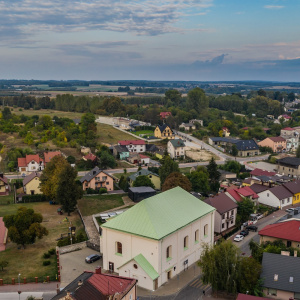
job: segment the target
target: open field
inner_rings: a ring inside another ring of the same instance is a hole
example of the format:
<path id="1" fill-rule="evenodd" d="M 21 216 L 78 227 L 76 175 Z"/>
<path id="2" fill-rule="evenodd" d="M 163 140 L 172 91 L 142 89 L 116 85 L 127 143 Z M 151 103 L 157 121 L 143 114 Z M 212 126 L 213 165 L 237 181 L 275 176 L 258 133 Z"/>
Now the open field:
<path id="1" fill-rule="evenodd" d="M 36 110 L 30 109 L 28 110 L 22 109 L 21 112 L 19 108 L 13 108 L 13 109 L 12 113 L 16 113 L 14 114 L 19 115 L 23 114 L 27 116 L 39 115 L 38 116 L 48 115 L 52 118 L 55 116 L 60 117 L 64 117 L 72 119 L 80 119 L 83 114 L 84 113 L 73 112 L 69 112 L 59 111 L 51 109 L 44 109 Z"/>
<path id="2" fill-rule="evenodd" d="M 82 215 L 83 216 L 88 216 L 118 207 L 124 205 L 122 198 L 125 195 L 94 195 L 92 196 L 86 196 L 82 199 L 78 201 L 78 208 L 79 208 Z"/>
<path id="3" fill-rule="evenodd" d="M 213 156 L 215 160 L 218 159 L 217 156 L 210 152 L 206 150 L 202 150 L 197 148 L 191 147 L 187 147 L 186 152 L 186 156 L 196 161 L 209 161 Z"/>
<path id="4" fill-rule="evenodd" d="M 133 132 L 135 135 L 139 136 L 140 134 L 145 135 L 154 136 L 154 131 L 150 130 L 142 130 Z"/>
<path id="5" fill-rule="evenodd" d="M 21 277 L 32 278 L 36 276 L 41 278 L 47 276 L 55 277 L 57 273 L 56 266 L 56 260 L 55 256 L 51 256 L 51 264 L 48 266 L 42 266 L 43 260 L 42 255 L 50 249 L 55 247 L 57 242 L 56 240 L 60 235 L 62 233 L 68 233 L 70 224 L 76 226 L 77 233 L 83 230 L 83 226 L 78 214 L 74 212 L 68 219 L 69 222 L 62 221 L 67 217 L 64 215 L 58 215 L 57 212 L 58 205 L 51 205 L 47 202 L 42 203 L 18 204 L 6 205 L 0 206 L 0 215 L 2 216 L 15 213 L 19 207 L 23 206 L 28 208 L 32 208 L 37 212 L 42 213 L 43 217 L 43 221 L 42 225 L 48 229 L 49 235 L 44 237 L 40 240 L 38 240 L 32 245 L 26 245 L 25 249 L 20 248 L 19 250 L 16 244 L 9 242 L 5 251 L 0 252 L 0 260 L 5 260 L 9 262 L 9 266 L 4 271 L 0 271 L 0 278 L 11 281 L 11 278 L 17 278 L 18 274 L 21 273 Z"/>
<path id="6" fill-rule="evenodd" d="M 8 194 L 10 195 L 4 196 L 0 196 L 0 205 L 9 205 L 6 203 L 10 202 L 8 203 L 12 204 L 14 199 L 13 197 L 13 193 Z M 0 206 L 0 215 L 1 217 L 2 210 Z"/>

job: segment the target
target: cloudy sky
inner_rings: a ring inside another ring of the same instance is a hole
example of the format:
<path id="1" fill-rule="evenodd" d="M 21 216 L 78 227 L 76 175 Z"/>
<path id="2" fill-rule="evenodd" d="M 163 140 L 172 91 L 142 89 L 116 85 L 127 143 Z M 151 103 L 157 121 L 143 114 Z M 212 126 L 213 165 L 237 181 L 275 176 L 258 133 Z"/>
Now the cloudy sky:
<path id="1" fill-rule="evenodd" d="M 300 0 L 88 0 L 84 1 L 68 0 L 0 0 L 0 79 L 60 79 L 109 80 L 116 79 L 179 80 L 261 80 L 300 81 Z"/>

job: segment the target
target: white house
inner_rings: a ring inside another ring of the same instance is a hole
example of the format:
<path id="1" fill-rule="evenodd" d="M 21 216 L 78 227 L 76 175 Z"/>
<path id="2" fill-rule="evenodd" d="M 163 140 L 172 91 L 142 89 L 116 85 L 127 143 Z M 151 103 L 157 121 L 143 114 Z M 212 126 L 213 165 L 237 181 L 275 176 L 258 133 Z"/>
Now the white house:
<path id="1" fill-rule="evenodd" d="M 169 140 L 167 146 L 167 150 L 170 155 L 170 156 L 172 159 L 180 157 L 185 157 L 185 143 L 180 139 L 175 139 L 173 140 Z"/>
<path id="2" fill-rule="evenodd" d="M 280 209 L 284 208 L 284 207 L 292 204 L 293 193 L 292 193 L 287 189 L 283 186 L 281 185 L 279 186 L 275 186 L 266 190 L 261 192 L 259 195 L 259 203 L 267 205 L 273 207 L 279 207 Z"/>
<path id="3" fill-rule="evenodd" d="M 146 199 L 140 202 L 122 214 L 111 219 L 101 226 L 102 230 L 100 238 L 100 248 L 103 254 L 103 269 L 118 272 L 120 276 L 130 277 L 138 280 L 138 285 L 146 289 L 154 290 L 199 260 L 202 250 L 203 242 L 212 245 L 214 241 L 214 217 L 215 209 L 179 187 L 167 191 Z"/>
<path id="4" fill-rule="evenodd" d="M 18 166 L 19 172 L 27 172 L 40 171 L 44 169 L 44 160 L 39 157 L 39 155 L 35 154 L 37 155 L 26 155 L 26 157 L 24 158 L 18 158 Z"/>
<path id="5" fill-rule="evenodd" d="M 129 151 L 130 152 L 141 153 L 146 151 L 146 145 L 144 140 L 123 140 L 118 142 L 118 145 L 125 146 Z"/>

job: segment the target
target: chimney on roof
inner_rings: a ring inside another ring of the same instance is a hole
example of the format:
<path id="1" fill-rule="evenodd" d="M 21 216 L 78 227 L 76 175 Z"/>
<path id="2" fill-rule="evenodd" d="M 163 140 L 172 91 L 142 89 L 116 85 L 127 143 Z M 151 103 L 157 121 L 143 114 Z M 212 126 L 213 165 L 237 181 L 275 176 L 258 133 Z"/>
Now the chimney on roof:
<path id="1" fill-rule="evenodd" d="M 281 255 L 286 256 L 290 256 L 290 252 L 288 251 L 281 251 Z"/>
<path id="2" fill-rule="evenodd" d="M 101 267 L 96 267 L 95 270 L 95 274 L 101 274 Z"/>
<path id="3" fill-rule="evenodd" d="M 79 279 L 78 284 L 79 288 L 83 283 L 82 280 L 80 280 Z"/>

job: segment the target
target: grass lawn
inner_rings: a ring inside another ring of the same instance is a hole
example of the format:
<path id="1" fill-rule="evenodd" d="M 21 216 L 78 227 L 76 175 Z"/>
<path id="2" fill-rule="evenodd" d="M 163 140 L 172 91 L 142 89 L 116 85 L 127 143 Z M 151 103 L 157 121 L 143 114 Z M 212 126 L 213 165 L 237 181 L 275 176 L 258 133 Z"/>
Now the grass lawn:
<path id="1" fill-rule="evenodd" d="M 6 203 L 10 202 L 8 203 L 13 204 L 13 193 L 8 194 L 10 195 L 4 196 L 0 196 L 0 205 L 2 205 L 11 206 Z M 1 206 L 0 209 L 0 215 L 1 217 L 2 210 Z"/>
<path id="2" fill-rule="evenodd" d="M 185 173 L 190 173 L 190 171 L 191 167 L 184 167 L 186 168 L 181 168 L 178 170 L 182 173 L 187 174 Z"/>
<path id="3" fill-rule="evenodd" d="M 138 136 L 141 134 L 149 135 L 150 136 L 154 136 L 154 131 L 152 130 L 143 130 L 134 132 L 133 133 Z"/>
<path id="4" fill-rule="evenodd" d="M 125 195 L 95 195 L 93 196 L 86 196 L 82 199 L 78 201 L 78 206 L 83 216 L 89 216 L 93 214 L 95 214 L 108 210 L 124 205 L 122 198 Z"/>
<path id="5" fill-rule="evenodd" d="M 118 160 L 117 163 L 117 167 L 115 168 L 130 168 L 135 167 L 133 166 L 127 162 L 123 160 Z"/>
<path id="6" fill-rule="evenodd" d="M 37 212 L 42 213 L 43 217 L 43 221 L 42 225 L 46 227 L 49 232 L 48 236 L 43 237 L 41 240 L 36 240 L 35 244 L 31 245 L 26 245 L 25 249 L 22 248 L 18 249 L 18 246 L 14 243 L 8 243 L 6 250 L 0 253 L 0 260 L 5 260 L 9 262 L 8 266 L 4 271 L 0 271 L 0 278 L 11 281 L 11 278 L 17 278 L 18 274 L 22 274 L 21 278 L 25 277 L 29 279 L 36 276 L 40 278 L 47 276 L 55 277 L 57 273 L 55 256 L 50 257 L 51 263 L 49 266 L 43 266 L 42 264 L 44 260 L 42 257 L 43 253 L 47 252 L 51 248 L 55 248 L 57 243 L 56 239 L 59 238 L 61 233 L 67 233 L 69 230 L 70 222 L 76 226 L 76 230 L 77 232 L 82 230 L 83 226 L 78 214 L 74 213 L 68 218 L 69 222 L 64 222 L 66 215 L 58 215 L 57 212 L 58 205 L 51 205 L 47 202 L 40 203 L 20 204 L 5 205 L 0 207 L 0 215 L 2 216 L 15 213 L 19 207 L 24 206 L 28 208 L 32 208 Z"/>
<path id="7" fill-rule="evenodd" d="M 13 113 L 17 114 L 15 115 L 19 115 L 23 114 L 27 116 L 40 115 L 38 116 L 48 115 L 51 117 L 57 116 L 58 117 L 64 117 L 72 119 L 79 118 L 83 115 L 83 113 L 73 112 L 55 111 L 57 110 L 49 109 L 32 110 L 30 109 L 28 110 L 22 109 L 22 111 L 19 110 L 19 108 L 13 108 L 12 114 Z"/>
<path id="8" fill-rule="evenodd" d="M 123 173 L 114 173 L 113 175 L 118 178 L 120 179 L 122 175 L 125 175 L 127 177 L 131 175 L 137 173 L 135 172 L 129 172 L 125 174 Z"/>

